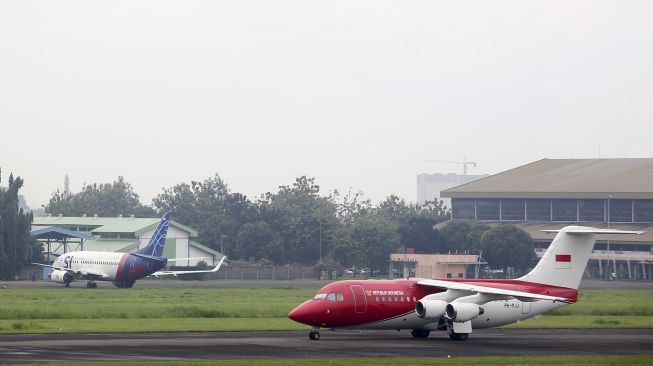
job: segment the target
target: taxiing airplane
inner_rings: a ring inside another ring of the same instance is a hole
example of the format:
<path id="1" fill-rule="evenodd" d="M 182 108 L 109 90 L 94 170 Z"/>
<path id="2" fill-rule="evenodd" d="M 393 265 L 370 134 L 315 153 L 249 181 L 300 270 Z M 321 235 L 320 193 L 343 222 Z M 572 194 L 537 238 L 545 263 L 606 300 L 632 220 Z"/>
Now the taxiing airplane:
<path id="1" fill-rule="evenodd" d="M 426 279 L 414 278 L 391 280 L 352 280 L 335 282 L 325 286 L 311 299 L 298 306 L 288 314 L 290 319 L 314 327 L 308 337 L 314 341 L 320 338 L 319 328 L 394 329 L 410 329 L 413 337 L 426 339 L 432 330 L 446 330 L 451 340 L 466 340 L 473 329 L 496 327 L 530 318 L 577 301 L 579 284 L 595 242 L 596 234 L 642 234 L 642 231 L 625 231 L 577 226 L 568 226 L 560 230 L 544 230 L 558 233 L 534 270 L 519 279 Z"/>
<path id="2" fill-rule="evenodd" d="M 149 276 L 154 276 L 217 272 L 225 259 L 224 256 L 212 270 L 186 271 L 160 271 L 170 261 L 188 260 L 193 258 L 170 259 L 162 257 L 170 219 L 171 211 L 167 211 L 163 216 L 147 246 L 130 253 L 85 251 L 68 252 L 62 255 L 51 265 L 32 263 L 41 266 L 53 268 L 50 277 L 53 281 L 63 283 L 67 288 L 73 280 L 87 280 L 86 288 L 97 288 L 95 281 L 110 281 L 119 288 L 131 288 L 137 280 Z"/>

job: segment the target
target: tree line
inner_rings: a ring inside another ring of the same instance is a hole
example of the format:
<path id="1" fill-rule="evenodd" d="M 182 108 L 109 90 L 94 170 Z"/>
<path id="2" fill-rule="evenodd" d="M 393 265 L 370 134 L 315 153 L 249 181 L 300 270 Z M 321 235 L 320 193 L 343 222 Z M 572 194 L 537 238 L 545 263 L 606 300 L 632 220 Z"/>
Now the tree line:
<path id="1" fill-rule="evenodd" d="M 178 184 L 165 189 L 152 200 L 152 207 L 143 205 L 130 184 L 120 177 L 112 183 L 85 185 L 79 193 L 69 194 L 55 192 L 45 208 L 46 212 L 55 215 L 76 216 L 96 214 L 103 216 L 134 215 L 138 217 L 153 217 L 167 210 L 173 210 L 173 219 L 198 230 L 198 241 L 226 254 L 232 259 L 250 263 L 262 263 L 357 267 L 386 272 L 390 253 L 401 253 L 411 246 L 418 253 L 436 253 L 459 252 L 481 253 L 492 267 L 505 269 L 509 266 L 523 271 L 533 264 L 535 258 L 532 240 L 528 234 L 510 225 L 494 227 L 466 222 L 450 222 L 436 230 L 435 225 L 450 220 L 450 212 L 441 201 L 426 202 L 422 205 L 409 203 L 395 195 L 389 196 L 376 206 L 360 192 L 343 193 L 335 191 L 323 195 L 314 178 L 303 176 L 296 178 L 292 184 L 280 186 L 277 191 L 266 193 L 254 199 L 232 191 L 218 174 L 204 180 Z"/>

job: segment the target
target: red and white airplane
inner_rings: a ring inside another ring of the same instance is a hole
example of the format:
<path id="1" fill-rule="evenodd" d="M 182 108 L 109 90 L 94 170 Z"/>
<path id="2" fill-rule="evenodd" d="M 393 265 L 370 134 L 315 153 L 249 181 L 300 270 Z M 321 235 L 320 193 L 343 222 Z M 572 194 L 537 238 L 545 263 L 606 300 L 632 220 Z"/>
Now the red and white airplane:
<path id="1" fill-rule="evenodd" d="M 431 331 L 446 329 L 451 340 L 466 340 L 473 329 L 496 327 L 530 318 L 577 301 L 578 287 L 596 239 L 596 234 L 642 234 L 642 231 L 625 231 L 577 226 L 568 226 L 560 230 L 544 230 L 558 233 L 546 252 L 533 270 L 521 278 L 508 280 L 494 279 L 426 279 L 414 278 L 391 280 L 352 280 L 335 282 L 325 286 L 311 299 L 298 306 L 289 313 L 289 319 L 314 327 L 308 337 L 314 341 L 320 338 L 319 328 L 393 329 L 411 329 L 412 337 L 426 338 Z"/>

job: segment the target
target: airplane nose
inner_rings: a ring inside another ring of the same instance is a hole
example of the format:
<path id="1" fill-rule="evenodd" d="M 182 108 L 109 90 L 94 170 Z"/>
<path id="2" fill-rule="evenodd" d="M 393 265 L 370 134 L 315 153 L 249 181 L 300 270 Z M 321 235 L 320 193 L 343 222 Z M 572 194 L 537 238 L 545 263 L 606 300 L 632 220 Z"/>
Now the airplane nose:
<path id="1" fill-rule="evenodd" d="M 288 315 L 288 317 L 292 320 L 300 323 L 307 324 L 309 325 L 315 321 L 315 319 L 311 322 L 311 318 L 310 311 L 306 308 L 307 307 L 303 304 L 294 308 Z"/>

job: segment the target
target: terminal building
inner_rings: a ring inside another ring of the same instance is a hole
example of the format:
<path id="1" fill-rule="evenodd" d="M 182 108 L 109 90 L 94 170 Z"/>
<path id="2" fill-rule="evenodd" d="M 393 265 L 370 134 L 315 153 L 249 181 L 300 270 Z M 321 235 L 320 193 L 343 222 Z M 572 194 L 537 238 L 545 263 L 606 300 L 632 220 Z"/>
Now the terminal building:
<path id="1" fill-rule="evenodd" d="M 390 254 L 390 270 L 391 278 L 407 278 L 411 277 L 426 278 L 479 278 L 480 265 L 487 264 L 478 255 L 466 254 L 428 254 L 400 253 L 400 254 Z"/>
<path id="2" fill-rule="evenodd" d="M 147 245 L 161 218 L 110 217 L 84 216 L 80 217 L 49 216 L 45 217 L 34 217 L 31 230 L 31 236 L 43 243 L 46 257 L 51 261 L 63 253 L 73 251 L 89 251 L 130 252 Z M 163 255 L 168 258 L 196 258 L 191 260 L 175 262 L 174 266 L 195 266 L 200 260 L 210 265 L 216 265 L 221 258 L 223 254 L 193 240 L 198 235 L 197 231 L 173 220 L 169 226 Z"/>
<path id="3" fill-rule="evenodd" d="M 466 220 L 490 225 L 513 224 L 530 234 L 536 244 L 536 250 L 540 257 L 551 242 L 555 234 L 544 234 L 541 229 L 557 229 L 570 225 L 645 231 L 644 235 L 598 236 L 586 273 L 586 277 L 605 279 L 615 277 L 620 279 L 649 280 L 653 279 L 653 159 L 545 159 L 443 191 L 442 196 L 451 198 L 452 220 Z"/>

